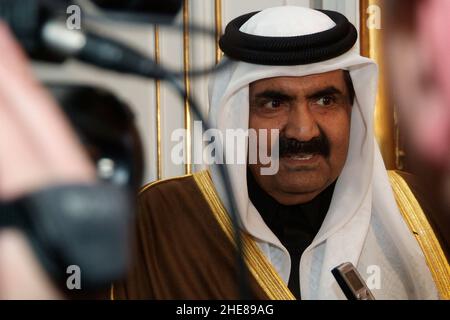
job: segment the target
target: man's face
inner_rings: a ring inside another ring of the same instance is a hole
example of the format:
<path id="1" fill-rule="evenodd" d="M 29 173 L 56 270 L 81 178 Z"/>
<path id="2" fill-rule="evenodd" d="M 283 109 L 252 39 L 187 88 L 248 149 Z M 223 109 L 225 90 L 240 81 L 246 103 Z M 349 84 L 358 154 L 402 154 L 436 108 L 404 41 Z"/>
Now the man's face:
<path id="1" fill-rule="evenodd" d="M 249 127 L 256 130 L 263 129 L 278 129 L 280 133 L 280 160 L 278 172 L 274 175 L 260 175 L 262 164 L 250 164 L 249 167 L 259 186 L 280 203 L 286 205 L 291 205 L 309 202 L 335 181 L 341 172 L 346 160 L 349 143 L 351 108 L 348 90 L 343 71 L 339 70 L 331 72 L 301 77 L 279 77 L 260 80 L 250 84 L 250 110 Z M 272 145 L 269 134 L 267 144 Z"/>

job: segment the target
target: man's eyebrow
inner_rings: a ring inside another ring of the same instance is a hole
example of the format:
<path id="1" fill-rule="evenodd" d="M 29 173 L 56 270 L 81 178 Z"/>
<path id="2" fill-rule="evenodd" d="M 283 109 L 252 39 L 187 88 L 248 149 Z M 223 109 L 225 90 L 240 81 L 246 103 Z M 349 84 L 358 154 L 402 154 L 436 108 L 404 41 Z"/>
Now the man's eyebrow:
<path id="1" fill-rule="evenodd" d="M 265 99 L 270 99 L 286 101 L 291 101 L 295 100 L 295 97 L 286 93 L 282 91 L 278 90 L 269 89 L 256 94 L 252 98 L 252 100 Z"/>
<path id="2" fill-rule="evenodd" d="M 321 89 L 318 90 L 306 96 L 307 99 L 316 99 L 321 98 L 325 96 L 332 95 L 343 95 L 343 92 L 337 88 L 333 86 L 331 86 Z"/>

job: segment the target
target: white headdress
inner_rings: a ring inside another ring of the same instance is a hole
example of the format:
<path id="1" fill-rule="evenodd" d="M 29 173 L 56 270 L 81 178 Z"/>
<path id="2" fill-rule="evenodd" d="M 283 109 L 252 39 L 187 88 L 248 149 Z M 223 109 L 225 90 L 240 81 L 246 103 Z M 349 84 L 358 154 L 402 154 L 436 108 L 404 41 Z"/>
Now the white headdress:
<path id="1" fill-rule="evenodd" d="M 337 181 L 329 210 L 321 228 L 311 245 L 303 252 L 300 268 L 301 293 L 303 298 L 343 298 L 330 271 L 340 263 L 348 261 L 359 267 L 372 263 L 379 264 L 382 272 L 385 264 L 393 263 L 397 266 L 386 265 L 386 270 L 404 273 L 400 277 L 400 282 L 420 275 L 420 279 L 416 278 L 409 289 L 419 296 L 420 289 L 425 296 L 436 294 L 421 250 L 404 222 L 396 204 L 385 167 L 373 134 L 373 118 L 377 84 L 377 66 L 372 60 L 362 57 L 354 48 L 332 58 L 309 64 L 271 65 L 254 64 L 235 60 L 228 69 L 216 75 L 210 85 L 210 125 L 220 130 L 233 129 L 248 129 L 249 113 L 249 84 L 260 79 L 284 76 L 299 77 L 342 69 L 350 72 L 356 95 L 352 112 L 349 150 L 345 165 Z M 289 37 L 323 32 L 336 27 L 336 23 L 326 13 L 302 7 L 284 6 L 264 10 L 250 17 L 240 28 L 241 32 L 252 35 L 276 37 Z M 255 238 L 260 247 L 287 283 L 290 270 L 290 259 L 287 251 L 268 227 L 249 199 L 246 178 L 246 165 L 227 165 L 243 229 Z M 215 165 L 211 169 L 215 185 L 224 203 L 228 207 L 228 201 Z M 393 261 L 386 262 L 386 255 L 399 254 Z M 390 292 L 383 292 L 378 297 L 390 297 Z M 362 254 L 367 262 L 360 261 Z"/>

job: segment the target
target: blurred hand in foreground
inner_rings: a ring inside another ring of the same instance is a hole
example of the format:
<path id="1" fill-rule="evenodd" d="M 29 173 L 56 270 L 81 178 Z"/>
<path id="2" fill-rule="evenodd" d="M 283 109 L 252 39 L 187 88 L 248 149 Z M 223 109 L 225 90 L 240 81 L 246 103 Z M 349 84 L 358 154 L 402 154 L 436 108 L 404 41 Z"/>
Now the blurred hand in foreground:
<path id="1" fill-rule="evenodd" d="M 34 76 L 26 56 L 11 34 L 7 26 L 0 22 L 0 51 L 2 55 L 0 62 L 0 201 L 9 201 L 20 197 L 30 192 L 58 184 L 79 183 L 88 183 L 95 181 L 95 171 L 83 149 L 60 110 L 50 95 L 39 83 Z M 0 229 L 0 299 L 54 299 L 63 298 L 62 294 L 55 288 L 35 257 L 23 233 L 13 229 Z"/>

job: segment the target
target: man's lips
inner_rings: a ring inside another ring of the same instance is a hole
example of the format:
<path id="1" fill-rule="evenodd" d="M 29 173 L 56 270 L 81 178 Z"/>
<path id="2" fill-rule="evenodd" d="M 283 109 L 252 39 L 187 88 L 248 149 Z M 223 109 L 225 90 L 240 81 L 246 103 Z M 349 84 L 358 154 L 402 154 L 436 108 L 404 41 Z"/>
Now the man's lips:
<path id="1" fill-rule="evenodd" d="M 311 163 L 315 161 L 319 158 L 320 155 L 316 153 L 297 153 L 295 154 L 290 154 L 282 156 L 281 159 L 289 162 L 302 163 Z"/>
<path id="2" fill-rule="evenodd" d="M 294 160 L 309 160 L 313 158 L 314 154 L 300 153 L 302 154 L 291 155 L 287 157 Z"/>

